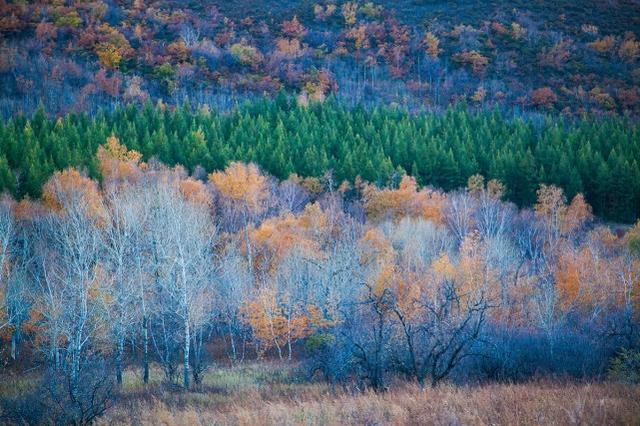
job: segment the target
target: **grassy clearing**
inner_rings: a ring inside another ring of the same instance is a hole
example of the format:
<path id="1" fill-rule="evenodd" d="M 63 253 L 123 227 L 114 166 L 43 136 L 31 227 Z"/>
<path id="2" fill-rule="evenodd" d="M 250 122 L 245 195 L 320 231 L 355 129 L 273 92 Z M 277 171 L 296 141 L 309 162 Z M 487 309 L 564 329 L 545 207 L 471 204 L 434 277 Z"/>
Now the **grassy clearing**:
<path id="1" fill-rule="evenodd" d="M 11 373 L 3 374 L 0 373 L 0 398 L 14 398 L 32 391 L 37 385 L 38 376 L 34 373 L 30 374 L 23 374 L 19 375 Z"/>
<path id="2" fill-rule="evenodd" d="M 385 393 L 357 393 L 342 389 L 332 389 L 328 384 L 296 382 L 293 369 L 275 364 L 263 363 L 213 370 L 205 375 L 204 382 L 199 388 L 189 392 L 172 391 L 153 383 L 145 390 L 130 372 L 120 401 L 98 422 L 104 425 L 152 424 L 157 425 L 229 425 L 280 424 L 295 425 L 388 424 L 399 425 L 422 424 L 501 424 L 518 425 L 541 424 L 640 424 L 640 387 L 608 383 L 581 383 L 542 381 L 523 384 L 490 384 L 478 386 L 462 386 L 446 385 L 424 390 L 415 385 L 396 383 Z"/>

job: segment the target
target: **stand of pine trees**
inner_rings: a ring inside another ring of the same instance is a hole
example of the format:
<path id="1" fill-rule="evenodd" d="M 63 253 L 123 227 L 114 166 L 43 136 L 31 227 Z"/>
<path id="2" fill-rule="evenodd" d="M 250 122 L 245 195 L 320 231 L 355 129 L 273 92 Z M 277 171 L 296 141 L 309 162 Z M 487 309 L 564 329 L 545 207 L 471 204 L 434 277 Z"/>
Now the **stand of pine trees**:
<path id="1" fill-rule="evenodd" d="M 381 107 L 370 110 L 345 108 L 331 101 L 302 108 L 282 96 L 273 101 L 255 101 L 225 113 L 186 105 L 172 110 L 147 104 L 142 108 L 132 105 L 92 117 L 74 114 L 50 120 L 41 107 L 30 119 L 21 115 L 0 125 L 0 191 L 7 191 L 18 197 L 40 197 L 42 186 L 55 171 L 71 166 L 83 168 L 93 177 L 99 177 L 95 151 L 112 133 L 128 148 L 141 152 L 145 161 L 153 157 L 168 165 L 182 164 L 191 172 L 201 165 L 207 172 L 222 169 L 232 161 L 255 162 L 275 177 L 284 178 L 293 173 L 303 176 L 319 176 L 331 170 L 335 182 L 354 180 L 357 176 L 381 186 L 393 185 L 399 174 L 409 173 L 422 185 L 430 185 L 448 191 L 464 186 L 471 175 L 478 174 L 505 182 L 507 190 L 506 198 L 520 206 L 530 206 L 535 202 L 536 190 L 542 182 L 562 187 L 569 199 L 581 191 L 597 216 L 613 221 L 634 222 L 640 215 L 640 130 L 638 124 L 624 117 L 604 118 L 584 118 L 577 123 L 569 124 L 550 117 L 537 122 L 505 117 L 496 111 L 474 112 L 460 105 L 441 115 L 424 113 L 412 114 L 398 109 Z"/>

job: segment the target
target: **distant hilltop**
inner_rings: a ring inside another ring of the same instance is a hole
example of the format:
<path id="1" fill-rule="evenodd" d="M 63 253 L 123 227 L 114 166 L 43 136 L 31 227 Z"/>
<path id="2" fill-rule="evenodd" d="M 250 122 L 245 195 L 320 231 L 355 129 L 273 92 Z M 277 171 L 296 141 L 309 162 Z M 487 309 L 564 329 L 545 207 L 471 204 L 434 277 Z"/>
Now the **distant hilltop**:
<path id="1" fill-rule="evenodd" d="M 6 118 L 20 111 L 31 114 L 41 101 L 48 112 L 91 111 L 129 102 L 142 103 L 148 99 L 179 105 L 186 97 L 199 103 L 222 105 L 258 95 L 272 96 L 283 90 L 297 95 L 302 103 L 334 96 L 349 105 L 399 104 L 412 109 L 440 110 L 462 100 L 476 107 L 555 112 L 577 116 L 584 113 L 637 115 L 640 104 L 640 6 L 637 2 L 501 1 L 346 2 L 278 1 L 190 2 L 136 0 L 129 2 L 80 2 L 71 6 L 61 2 L 0 2 L 0 113 Z"/>

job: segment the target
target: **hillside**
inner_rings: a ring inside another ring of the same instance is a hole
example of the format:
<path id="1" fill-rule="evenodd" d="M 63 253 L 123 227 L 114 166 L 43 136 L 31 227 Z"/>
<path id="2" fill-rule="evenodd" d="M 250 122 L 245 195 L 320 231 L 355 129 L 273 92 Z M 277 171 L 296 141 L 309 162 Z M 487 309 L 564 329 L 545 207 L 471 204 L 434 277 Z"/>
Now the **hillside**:
<path id="1" fill-rule="evenodd" d="M 14 425 L 199 425 L 332 425 L 637 424 L 640 417 L 640 0 L 370 0 L 0 0 L 0 424 Z"/>
<path id="2" fill-rule="evenodd" d="M 0 66 L 0 111 L 6 118 L 19 111 L 32 112 L 41 101 L 48 112 L 91 111 L 118 103 L 162 99 L 168 103 L 180 103 L 186 96 L 196 103 L 207 103 L 226 107 L 247 96 L 272 95 L 283 89 L 301 95 L 301 103 L 333 95 L 349 104 L 397 103 L 411 108 L 440 109 L 462 100 L 479 107 L 497 106 L 509 110 L 560 111 L 567 115 L 639 112 L 640 5 L 633 1 L 466 1 L 331 2 L 293 1 L 132 1 L 80 2 L 0 2 L 1 57 Z"/>

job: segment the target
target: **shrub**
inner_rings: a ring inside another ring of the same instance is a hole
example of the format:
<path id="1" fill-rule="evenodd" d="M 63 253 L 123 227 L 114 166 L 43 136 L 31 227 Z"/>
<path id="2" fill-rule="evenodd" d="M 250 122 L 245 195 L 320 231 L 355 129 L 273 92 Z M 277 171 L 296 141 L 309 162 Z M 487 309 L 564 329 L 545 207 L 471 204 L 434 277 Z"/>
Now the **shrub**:
<path id="1" fill-rule="evenodd" d="M 43 377 L 37 387 L 33 390 L 11 399 L 0 399 L 0 420 L 10 424 L 63 424 L 86 425 L 93 423 L 96 419 L 106 412 L 115 400 L 113 375 L 105 362 L 96 360 L 85 363 L 81 370 L 76 388 L 72 387 L 70 377 L 68 372 L 49 370 Z"/>
<path id="2" fill-rule="evenodd" d="M 474 51 L 465 51 L 458 53 L 453 56 L 453 60 L 457 62 L 465 64 L 470 65 L 474 74 L 483 74 L 489 62 L 488 58 L 483 55 L 477 51 L 473 50 Z"/>
<path id="3" fill-rule="evenodd" d="M 638 221 L 634 227 L 625 235 L 625 240 L 630 251 L 636 257 L 640 258 L 640 221 Z"/>
<path id="4" fill-rule="evenodd" d="M 592 49 L 601 54 L 609 54 L 613 51 L 616 44 L 616 38 L 612 36 L 607 36 L 597 40 L 593 42 L 587 44 L 588 47 Z"/>
<path id="5" fill-rule="evenodd" d="M 233 44 L 230 48 L 230 52 L 233 57 L 243 65 L 250 65 L 260 61 L 260 53 L 255 47 L 248 45 L 244 40 L 240 42 Z"/>
<path id="6" fill-rule="evenodd" d="M 630 38 L 623 41 L 620 46 L 618 52 L 619 57 L 625 61 L 630 63 L 635 61 L 640 55 L 640 42 L 639 42 L 632 38 Z"/>
<path id="7" fill-rule="evenodd" d="M 171 93 L 176 87 L 175 76 L 176 78 L 176 72 L 172 65 L 168 63 L 164 63 L 164 64 L 154 67 L 153 72 L 153 77 L 159 80 L 168 93 Z"/>
<path id="8" fill-rule="evenodd" d="M 538 55 L 539 66 L 549 67 L 561 70 L 571 57 L 571 51 L 574 43 L 569 39 L 567 39 L 559 42 L 549 49 L 547 49 Z"/>
<path id="9" fill-rule="evenodd" d="M 623 349 L 618 356 L 615 357 L 611 362 L 609 370 L 609 377 L 614 380 L 627 383 L 636 384 L 640 383 L 640 351 L 638 351 Z"/>
<path id="10" fill-rule="evenodd" d="M 66 27 L 75 28 L 79 27 L 82 21 L 77 11 L 73 10 L 60 16 L 55 20 L 55 25 L 58 27 Z"/>
<path id="11" fill-rule="evenodd" d="M 611 110 L 616 108 L 616 104 L 614 98 L 609 94 L 605 92 L 600 88 L 596 87 L 589 92 L 590 96 L 594 101 L 598 103 L 598 105 L 606 109 L 610 109 Z"/>
<path id="12" fill-rule="evenodd" d="M 543 87 L 535 90 L 532 93 L 532 104 L 537 107 L 542 107 L 549 108 L 553 106 L 557 101 L 557 97 L 555 93 L 551 88 L 547 87 Z"/>

